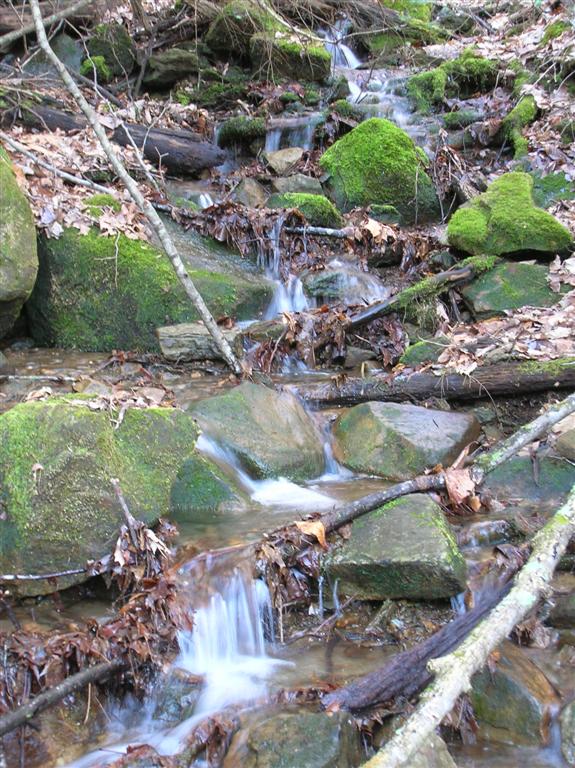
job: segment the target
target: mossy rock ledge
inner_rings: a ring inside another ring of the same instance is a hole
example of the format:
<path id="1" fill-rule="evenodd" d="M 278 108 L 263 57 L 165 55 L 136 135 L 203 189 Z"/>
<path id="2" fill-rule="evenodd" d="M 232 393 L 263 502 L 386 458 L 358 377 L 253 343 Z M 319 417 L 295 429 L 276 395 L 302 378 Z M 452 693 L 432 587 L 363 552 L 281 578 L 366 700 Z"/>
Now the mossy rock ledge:
<path id="1" fill-rule="evenodd" d="M 281 194 L 273 194 L 269 198 L 266 205 L 270 208 L 283 208 L 287 209 L 296 208 L 303 214 L 311 225 L 320 227 L 333 228 L 337 229 L 343 225 L 343 218 L 332 202 L 323 195 L 298 192 L 288 192 Z"/>
<path id="2" fill-rule="evenodd" d="M 291 38 L 274 36 L 267 34 L 255 34 L 250 41 L 250 58 L 255 71 L 260 75 L 264 74 L 268 81 L 283 77 L 289 78 L 299 82 L 318 82 L 322 83 L 328 80 L 331 70 L 331 56 L 321 44 L 310 42 L 302 43 Z"/>
<path id="3" fill-rule="evenodd" d="M 351 535 L 339 548 L 328 555 L 325 562 L 325 571 L 331 581 L 338 579 L 343 594 L 356 596 L 362 599 L 411 599 L 416 600 L 448 598 L 463 591 L 466 581 L 466 565 L 452 532 L 439 506 L 427 495 L 414 494 L 403 497 L 361 517 L 353 523 Z"/>
<path id="4" fill-rule="evenodd" d="M 337 418 L 334 427 L 334 454 L 341 463 L 354 471 L 377 475 L 392 480 L 406 480 L 421 474 L 425 469 L 441 464 L 448 466 L 459 454 L 463 448 L 479 436 L 481 426 L 473 414 L 434 410 L 407 404 L 368 402 L 353 407 Z"/>
<path id="5" fill-rule="evenodd" d="M 0 339 L 10 330 L 33 289 L 38 269 L 38 259 L 34 218 L 28 200 L 18 185 L 10 159 L 4 149 L 0 145 Z"/>
<path id="6" fill-rule="evenodd" d="M 109 478 L 118 478 L 131 513 L 138 519 L 152 525 L 159 517 L 169 515 L 172 486 L 187 458 L 193 455 L 198 429 L 194 419 L 184 412 L 170 408 L 128 409 L 118 430 L 108 413 L 88 407 L 89 398 L 71 395 L 17 405 L 0 417 L 0 568 L 3 573 L 47 573 L 84 567 L 87 560 L 100 558 L 111 552 L 123 521 L 122 513 Z M 54 584 L 40 581 L 18 583 L 18 590 L 27 594 L 41 594 L 54 591 Z M 81 575 L 58 579 L 58 589 L 82 581 Z"/>
<path id="7" fill-rule="evenodd" d="M 206 44 L 216 52 L 228 55 L 234 55 L 239 58 L 248 58 L 250 49 L 250 41 L 253 35 L 266 32 L 272 34 L 281 27 L 274 17 L 256 3 L 248 0 L 234 0 L 224 6 L 212 22 L 205 37 Z"/>
<path id="8" fill-rule="evenodd" d="M 535 205 L 533 199 L 533 179 L 528 173 L 512 172 L 503 175 L 491 184 L 484 193 L 474 198 L 455 212 L 448 225 L 448 237 L 450 245 L 462 251 L 475 255 L 483 254 L 500 255 L 529 251 L 537 251 L 550 254 L 566 251 L 572 244 L 573 238 L 569 230 L 550 214 Z"/>
<path id="9" fill-rule="evenodd" d="M 284 477 L 297 482 L 315 477 L 321 474 L 324 468 L 324 458 L 321 438 L 313 423 L 296 397 L 287 391 L 279 392 L 259 385 L 246 382 L 226 393 L 193 404 L 192 412 L 204 432 L 225 449 L 236 455 L 243 468 L 255 479 Z"/>
<path id="10" fill-rule="evenodd" d="M 127 77 L 132 71 L 136 64 L 136 47 L 129 33 L 121 24 L 113 23 L 109 24 L 100 24 L 96 26 L 92 35 L 87 42 L 87 48 L 91 58 L 102 56 L 113 75 Z"/>
<path id="11" fill-rule="evenodd" d="M 438 197 L 430 177 L 426 171 L 427 160 L 423 151 L 417 147 L 407 133 L 390 121 L 380 118 L 373 118 L 363 122 L 329 148 L 320 159 L 320 166 L 329 175 L 325 185 L 340 211 L 348 211 L 357 206 L 382 205 L 394 206 L 400 215 L 403 224 L 420 223 L 438 218 L 440 214 Z"/>
<path id="12" fill-rule="evenodd" d="M 197 321 L 199 316 L 180 283 L 168 258 L 156 248 L 142 241 L 103 236 L 94 227 L 86 236 L 71 227 L 58 239 L 39 238 L 39 269 L 37 283 L 27 306 L 30 330 L 38 345 L 96 351 L 119 349 L 160 352 L 154 329 L 161 326 Z M 189 233 L 184 236 L 172 225 L 171 230 L 178 239 L 178 248 L 189 274 L 215 317 L 229 315 L 241 320 L 256 318 L 272 299 L 273 287 L 253 265 L 214 242 Z"/>

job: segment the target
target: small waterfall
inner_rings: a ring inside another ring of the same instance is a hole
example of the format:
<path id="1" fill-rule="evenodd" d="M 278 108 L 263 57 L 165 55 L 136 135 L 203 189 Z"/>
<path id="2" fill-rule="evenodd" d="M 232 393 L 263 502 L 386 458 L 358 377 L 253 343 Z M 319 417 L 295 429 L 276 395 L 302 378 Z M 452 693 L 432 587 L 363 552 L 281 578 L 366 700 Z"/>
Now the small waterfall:
<path id="1" fill-rule="evenodd" d="M 265 144 L 265 152 L 272 152 L 289 147 L 298 147 L 305 150 L 313 149 L 316 128 L 322 119 L 322 114 L 308 114 L 304 116 L 275 118 L 271 120 L 268 127 Z"/>
<path id="2" fill-rule="evenodd" d="M 334 68 L 358 69 L 362 63 L 350 48 L 344 42 L 350 28 L 350 22 L 347 18 L 342 18 L 337 20 L 333 26 L 326 29 L 319 29 L 317 34 L 325 40 L 324 44 L 332 59 L 332 64 Z"/>

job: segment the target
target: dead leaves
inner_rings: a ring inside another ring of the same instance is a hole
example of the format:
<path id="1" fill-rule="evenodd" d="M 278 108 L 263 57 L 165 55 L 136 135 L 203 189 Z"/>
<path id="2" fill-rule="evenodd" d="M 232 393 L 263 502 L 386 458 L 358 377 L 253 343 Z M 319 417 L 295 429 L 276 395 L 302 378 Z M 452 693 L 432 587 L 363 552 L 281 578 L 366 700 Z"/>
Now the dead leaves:
<path id="1" fill-rule="evenodd" d="M 313 520 L 311 521 L 299 521 L 295 523 L 296 527 L 303 533 L 307 535 L 311 535 L 315 537 L 319 543 L 323 550 L 327 549 L 326 533 L 324 524 L 319 520 Z"/>

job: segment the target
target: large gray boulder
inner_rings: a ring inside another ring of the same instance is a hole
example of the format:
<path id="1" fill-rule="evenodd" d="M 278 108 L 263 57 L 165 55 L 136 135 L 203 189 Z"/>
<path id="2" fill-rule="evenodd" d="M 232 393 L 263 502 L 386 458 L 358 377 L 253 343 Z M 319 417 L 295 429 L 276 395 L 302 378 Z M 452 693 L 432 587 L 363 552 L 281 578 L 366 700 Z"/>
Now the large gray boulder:
<path id="1" fill-rule="evenodd" d="M 201 401 L 193 406 L 192 411 L 203 431 L 220 445 L 234 453 L 246 471 L 254 478 L 270 478 L 282 476 L 295 481 L 301 481 L 321 474 L 324 467 L 324 456 L 320 437 L 313 423 L 297 398 L 289 392 L 278 392 L 263 386 L 246 382 L 224 394 Z"/>
<path id="2" fill-rule="evenodd" d="M 480 432 L 480 424 L 472 414 L 435 410 L 407 404 L 368 402 L 351 408 L 337 419 L 334 428 L 336 458 L 347 467 L 359 472 L 377 475 L 393 480 L 405 480 L 416 476 L 426 469 L 439 464 L 447 466 L 454 461 L 464 447 L 476 439 Z"/>
<path id="3" fill-rule="evenodd" d="M 32 292 L 38 268 L 38 261 L 34 218 L 28 201 L 18 185 L 10 159 L 4 149 L 0 145 L 0 339 L 11 329 L 21 310 L 24 303 Z"/>
<path id="4" fill-rule="evenodd" d="M 350 538 L 328 556 L 325 563 L 325 570 L 331 581 L 338 580 L 340 589 L 346 594 L 365 599 L 403 598 L 416 600 L 445 598 L 460 593 L 466 586 L 466 564 L 440 508 L 428 495 L 407 495 L 354 521 Z"/>

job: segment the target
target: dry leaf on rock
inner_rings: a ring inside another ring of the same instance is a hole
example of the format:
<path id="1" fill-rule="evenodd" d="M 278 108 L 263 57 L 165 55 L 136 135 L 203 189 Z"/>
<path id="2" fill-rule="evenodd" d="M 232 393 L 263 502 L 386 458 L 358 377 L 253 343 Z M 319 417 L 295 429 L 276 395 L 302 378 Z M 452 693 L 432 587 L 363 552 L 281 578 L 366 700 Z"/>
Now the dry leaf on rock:
<path id="1" fill-rule="evenodd" d="M 296 527 L 305 534 L 315 536 L 322 548 L 327 550 L 327 545 L 325 527 L 321 521 L 317 520 L 318 521 L 299 521 L 295 523 Z"/>

